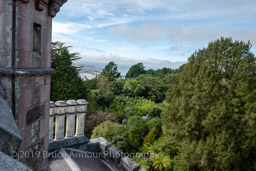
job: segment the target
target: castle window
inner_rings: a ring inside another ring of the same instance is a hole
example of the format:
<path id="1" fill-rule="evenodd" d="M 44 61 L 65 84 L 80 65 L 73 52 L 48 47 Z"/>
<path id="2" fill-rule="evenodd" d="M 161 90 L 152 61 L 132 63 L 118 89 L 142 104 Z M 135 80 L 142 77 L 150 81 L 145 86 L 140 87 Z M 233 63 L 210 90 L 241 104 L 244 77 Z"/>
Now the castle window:
<path id="1" fill-rule="evenodd" d="M 33 51 L 39 53 L 37 54 L 41 55 L 41 25 L 34 23 L 33 38 Z"/>

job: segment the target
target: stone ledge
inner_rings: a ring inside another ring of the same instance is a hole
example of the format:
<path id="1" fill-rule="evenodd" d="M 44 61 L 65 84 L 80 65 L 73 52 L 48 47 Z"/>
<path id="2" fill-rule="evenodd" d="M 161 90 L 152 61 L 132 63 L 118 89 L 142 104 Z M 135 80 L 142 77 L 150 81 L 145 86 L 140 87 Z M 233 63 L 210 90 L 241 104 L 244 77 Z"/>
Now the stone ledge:
<path id="1" fill-rule="evenodd" d="M 138 171 L 140 169 L 140 165 L 134 161 L 130 158 L 126 157 L 122 157 L 121 159 L 121 163 L 125 170 L 130 171 Z"/>
<path id="2" fill-rule="evenodd" d="M 0 96 L 0 120 L 0 150 L 8 155 L 11 155 L 11 153 L 17 150 L 22 141 L 22 138 L 19 130 L 17 125 L 15 121 L 11 110 L 7 102 Z"/>
<path id="3" fill-rule="evenodd" d="M 109 164 L 112 166 L 116 167 L 116 170 L 121 171 L 139 171 L 140 167 L 140 165 L 130 158 L 123 155 L 125 154 L 122 152 L 117 148 L 111 144 L 106 140 L 102 137 L 99 138 L 91 139 L 90 142 L 91 143 L 99 144 L 100 150 L 103 155 L 102 155 L 104 160 Z"/>
<path id="4" fill-rule="evenodd" d="M 70 147 L 77 146 L 88 143 L 89 141 L 85 136 L 81 136 L 79 137 L 65 138 L 60 140 L 56 140 L 51 142 L 49 142 L 49 151 L 53 151 L 58 149 Z"/>
<path id="5" fill-rule="evenodd" d="M 28 76 L 33 75 L 49 75 L 53 73 L 54 71 L 54 69 L 50 68 L 24 68 L 20 69 L 14 68 L 16 69 L 10 68 L 0 68 L 0 75 L 8 75 L 23 76 L 30 75 Z"/>
<path id="6" fill-rule="evenodd" d="M 91 139 L 90 138 L 90 143 L 97 143 L 101 146 L 100 147 L 102 153 L 105 154 L 105 152 L 108 148 L 112 146 L 112 144 L 111 144 L 106 140 L 102 137 L 99 138 Z"/>
<path id="7" fill-rule="evenodd" d="M 31 169 L 18 161 L 13 159 L 14 158 L 12 158 L 1 152 L 0 153 L 0 170 L 3 171 L 7 170 L 14 171 L 32 171 L 32 169 Z"/>
<path id="8" fill-rule="evenodd" d="M 108 148 L 107 151 L 109 152 L 108 157 L 113 161 L 115 165 L 118 165 L 120 163 L 122 156 L 123 155 L 121 151 L 118 150 L 120 149 L 118 149 L 114 146 L 112 146 Z"/>

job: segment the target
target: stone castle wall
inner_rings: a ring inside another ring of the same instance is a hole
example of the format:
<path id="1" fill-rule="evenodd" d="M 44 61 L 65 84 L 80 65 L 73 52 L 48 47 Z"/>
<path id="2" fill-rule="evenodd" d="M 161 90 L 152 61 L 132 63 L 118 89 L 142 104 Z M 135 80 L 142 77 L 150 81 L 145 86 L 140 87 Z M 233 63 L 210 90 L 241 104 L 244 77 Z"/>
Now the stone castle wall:
<path id="1" fill-rule="evenodd" d="M 33 154 L 40 152 L 42 154 L 48 151 L 49 117 L 50 91 L 50 74 L 54 71 L 50 68 L 51 62 L 51 46 L 52 24 L 52 19 L 60 9 L 60 7 L 68 0 L 0 0 L 0 82 L 6 94 L 6 100 L 11 108 L 15 119 L 23 139 L 18 151 L 18 155 L 29 150 Z M 20 161 L 26 164 L 35 170 L 46 168 L 47 162 L 47 158 L 39 157 L 35 157 L 29 154 L 29 157 L 23 158 L 19 158 Z"/>

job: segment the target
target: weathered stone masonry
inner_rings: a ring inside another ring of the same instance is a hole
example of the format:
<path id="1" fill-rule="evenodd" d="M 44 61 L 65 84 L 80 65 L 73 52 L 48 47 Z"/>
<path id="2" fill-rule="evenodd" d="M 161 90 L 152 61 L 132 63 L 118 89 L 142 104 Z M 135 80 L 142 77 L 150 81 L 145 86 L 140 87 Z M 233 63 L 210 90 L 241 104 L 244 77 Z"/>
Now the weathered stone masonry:
<path id="1" fill-rule="evenodd" d="M 50 66 L 52 23 L 52 18 L 56 15 L 60 8 L 67 0 L 0 0 L 0 83 L 3 87 L 4 91 L 6 95 L 5 99 L 11 108 L 22 137 L 22 142 L 18 151 L 21 153 L 25 151 L 31 151 L 32 154 L 38 151 L 42 153 L 48 151 L 49 117 L 50 91 L 50 75 L 53 71 Z M 40 170 L 45 168 L 47 164 L 47 158 L 40 157 L 38 158 L 31 155 L 27 158 L 20 158 L 19 160 L 29 166 L 34 170 Z"/>

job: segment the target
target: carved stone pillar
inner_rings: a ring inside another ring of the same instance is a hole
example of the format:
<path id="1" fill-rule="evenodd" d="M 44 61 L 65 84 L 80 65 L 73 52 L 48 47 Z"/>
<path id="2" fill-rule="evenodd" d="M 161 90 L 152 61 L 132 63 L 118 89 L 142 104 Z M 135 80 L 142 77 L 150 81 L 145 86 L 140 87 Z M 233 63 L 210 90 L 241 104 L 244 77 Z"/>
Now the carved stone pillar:
<path id="1" fill-rule="evenodd" d="M 54 122 L 55 110 L 55 106 L 56 106 L 54 102 L 52 100 L 50 103 L 50 110 L 49 125 L 49 141 L 52 141 L 54 137 L 53 138 L 54 133 L 54 129 L 53 131 L 54 126 Z"/>
<path id="2" fill-rule="evenodd" d="M 84 134 L 84 125 L 85 117 L 87 110 L 87 106 L 88 102 L 86 100 L 80 99 L 78 100 L 77 101 L 77 111 L 76 126 L 76 136 L 83 136 Z"/>
<path id="3" fill-rule="evenodd" d="M 76 110 L 77 102 L 74 100 L 70 100 L 68 101 L 67 101 L 66 122 L 66 138 L 70 138 L 74 136 L 75 130 L 75 124 Z"/>
<path id="4" fill-rule="evenodd" d="M 64 137 L 65 122 L 66 108 L 67 105 L 65 101 L 58 101 L 54 104 L 56 104 L 55 111 L 56 116 L 55 127 L 55 138 L 56 140 L 63 139 Z"/>

